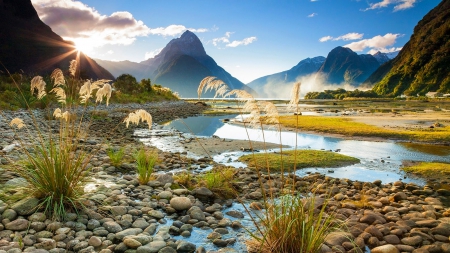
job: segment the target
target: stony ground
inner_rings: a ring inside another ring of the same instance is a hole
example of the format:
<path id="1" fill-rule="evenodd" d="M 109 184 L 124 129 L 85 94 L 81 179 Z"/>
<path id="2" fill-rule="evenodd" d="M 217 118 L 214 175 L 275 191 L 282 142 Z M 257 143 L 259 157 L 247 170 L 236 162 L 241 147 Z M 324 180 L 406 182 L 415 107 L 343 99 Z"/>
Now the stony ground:
<path id="1" fill-rule="evenodd" d="M 14 203 L 0 199 L 0 252 L 143 252 L 173 253 L 192 252 L 206 252 L 204 245 L 193 244 L 190 240 L 193 230 L 200 229 L 208 232 L 207 240 L 217 247 L 207 252 L 238 252 L 233 246 L 245 239 L 241 220 L 248 214 L 234 210 L 223 211 L 234 203 L 236 199 L 224 199 L 203 187 L 188 189 L 174 187 L 174 176 L 167 170 L 180 169 L 194 170 L 216 164 L 209 158 L 192 159 L 184 157 L 183 154 L 159 152 L 161 162 L 155 167 L 159 175 L 146 185 L 139 185 L 135 173 L 135 165 L 128 162 L 116 168 L 110 164 L 102 138 L 108 138 L 115 145 L 133 145 L 132 129 L 120 131 L 122 138 L 111 138 L 103 129 L 122 120 L 126 112 L 135 108 L 108 110 L 109 117 L 100 118 L 92 129 L 97 133 L 85 143 L 86 147 L 100 150 L 91 161 L 92 169 L 85 202 L 86 210 L 78 214 L 69 212 L 65 221 L 53 221 L 40 210 L 34 210 L 38 203 L 36 198 L 27 198 Z M 386 184 L 379 180 L 372 182 L 361 182 L 344 179 L 336 179 L 318 174 L 311 174 L 305 177 L 295 177 L 295 184 L 282 185 L 280 175 L 262 176 L 263 187 L 277 193 L 284 187 L 293 187 L 302 192 L 314 189 L 319 199 L 329 198 L 327 211 L 346 223 L 347 230 L 335 232 L 328 236 L 321 252 L 364 252 L 368 247 L 372 253 L 389 252 L 450 252 L 450 208 L 446 205 L 450 191 L 444 190 L 435 191 L 427 186 L 423 187 L 401 182 Z M 257 173 L 248 169 L 240 169 L 236 175 L 236 180 L 233 184 L 240 199 L 254 208 L 262 207 L 262 195 Z M 8 161 L 5 157 L 17 158 L 17 148 L 9 146 L 14 142 L 14 135 L 7 131 L 4 121 L 0 121 L 3 136 L 0 144 L 3 149 L 0 171 L 0 185 L 13 187 L 5 193 L 12 195 L 16 193 L 18 187 L 24 182 L 7 170 Z M 155 110 L 151 113 L 158 122 L 199 113 L 203 108 L 199 105 L 175 104 L 149 105 L 148 110 Z M 19 115 L 26 118 L 26 113 L 16 112 L 6 117 Z"/>

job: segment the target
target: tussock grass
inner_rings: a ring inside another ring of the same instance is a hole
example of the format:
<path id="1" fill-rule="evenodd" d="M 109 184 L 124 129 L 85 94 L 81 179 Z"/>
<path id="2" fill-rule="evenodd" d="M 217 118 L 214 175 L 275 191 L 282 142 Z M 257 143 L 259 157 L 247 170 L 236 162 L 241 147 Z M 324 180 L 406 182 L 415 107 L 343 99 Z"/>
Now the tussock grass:
<path id="1" fill-rule="evenodd" d="M 199 186 L 203 186 L 209 189 L 213 192 L 218 195 L 227 198 L 236 196 L 236 191 L 233 186 L 233 182 L 236 182 L 235 176 L 237 172 L 235 168 L 231 167 L 225 168 L 221 167 L 217 167 L 203 175 L 199 176 L 198 183 Z"/>
<path id="2" fill-rule="evenodd" d="M 328 151 L 308 150 L 291 150 L 289 151 L 283 151 L 283 153 L 263 153 L 252 155 L 241 156 L 238 160 L 249 164 L 247 165 L 253 169 L 258 168 L 264 171 L 268 169 L 272 172 L 281 171 L 283 167 L 285 171 L 293 171 L 294 169 L 298 169 L 314 167 L 339 167 L 359 163 L 359 159 L 333 152 Z"/>
<path id="3" fill-rule="evenodd" d="M 110 162 L 112 166 L 118 167 L 123 164 L 123 160 L 125 153 L 125 149 L 124 147 L 118 148 L 109 147 L 106 151 L 109 158 L 110 158 Z"/>
<path id="4" fill-rule="evenodd" d="M 259 235 L 255 234 L 251 234 L 253 238 L 248 244 L 249 252 L 272 253 L 289 253 L 293 252 L 306 253 L 312 253 L 319 252 L 327 235 L 337 230 L 340 226 L 334 216 L 326 213 L 327 203 L 325 199 L 317 198 L 314 194 L 304 199 L 303 195 L 289 194 L 280 198 L 276 201 L 271 201 L 259 219 L 260 222 L 256 224 L 260 233 Z"/>
<path id="5" fill-rule="evenodd" d="M 145 149 L 141 149 L 135 153 L 134 156 L 137 166 L 138 180 L 141 185 L 143 185 L 147 184 L 150 180 L 153 172 L 154 166 L 157 161 L 158 156 L 156 152 L 147 150 Z"/>
<path id="6" fill-rule="evenodd" d="M 301 116 L 298 122 L 298 129 L 306 131 L 315 131 L 324 133 L 337 134 L 349 136 L 376 137 L 427 142 L 450 142 L 450 126 L 444 127 L 409 130 L 396 130 L 386 129 L 362 123 L 356 122 L 347 118 L 332 117 L 312 116 Z M 297 124 L 295 116 L 280 116 L 280 122 L 283 126 L 296 128 Z"/>

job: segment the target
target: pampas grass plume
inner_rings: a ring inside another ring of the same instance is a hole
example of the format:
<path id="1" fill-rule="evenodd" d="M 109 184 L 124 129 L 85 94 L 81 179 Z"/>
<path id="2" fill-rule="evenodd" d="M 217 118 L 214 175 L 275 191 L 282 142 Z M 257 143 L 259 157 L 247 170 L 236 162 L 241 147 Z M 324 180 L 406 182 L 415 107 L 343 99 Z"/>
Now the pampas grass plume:
<path id="1" fill-rule="evenodd" d="M 207 84 L 208 84 L 215 79 L 217 78 L 213 76 L 208 76 L 201 80 L 199 87 L 198 88 L 197 94 L 198 92 L 198 97 L 200 100 L 201 94 L 203 91 L 203 90 Z"/>
<path id="2" fill-rule="evenodd" d="M 75 60 L 71 60 L 70 63 L 69 71 L 72 76 L 75 77 L 76 72 L 77 68 L 77 61 Z"/>
<path id="3" fill-rule="evenodd" d="M 301 84 L 302 83 L 298 82 L 293 86 L 291 93 L 291 97 L 290 101 L 288 105 L 288 111 L 295 110 L 296 110 L 299 103 L 300 95 L 300 90 Z"/>
<path id="4" fill-rule="evenodd" d="M 132 123 L 138 125 L 140 121 L 145 122 L 143 121 L 147 122 L 150 131 L 152 124 L 152 116 L 146 111 L 142 109 L 140 109 L 133 112 L 131 113 L 125 118 L 124 123 L 126 123 L 126 127 L 128 128 L 129 124 Z"/>
<path id="5" fill-rule="evenodd" d="M 109 83 L 104 83 L 102 88 L 98 89 L 98 90 L 96 94 L 96 102 L 100 102 L 101 103 L 103 99 L 103 97 L 106 97 L 106 103 L 107 107 L 109 104 L 109 100 L 111 96 L 112 90 L 112 89 Z"/>
<path id="6" fill-rule="evenodd" d="M 42 77 L 40 76 L 35 76 L 31 81 L 31 85 L 30 90 L 33 94 L 36 89 L 38 93 L 37 96 L 37 97 L 39 100 L 43 98 L 46 94 L 45 88 L 46 84 Z"/>
<path id="7" fill-rule="evenodd" d="M 52 87 L 64 86 L 65 84 L 65 79 L 62 70 L 58 68 L 57 68 L 52 72 L 51 76 L 50 76 L 54 83 L 54 86 Z"/>
<path id="8" fill-rule="evenodd" d="M 15 119 L 12 119 L 9 125 L 12 127 L 16 126 L 19 129 L 23 128 L 25 125 L 22 119 L 18 118 L 13 118 Z"/>

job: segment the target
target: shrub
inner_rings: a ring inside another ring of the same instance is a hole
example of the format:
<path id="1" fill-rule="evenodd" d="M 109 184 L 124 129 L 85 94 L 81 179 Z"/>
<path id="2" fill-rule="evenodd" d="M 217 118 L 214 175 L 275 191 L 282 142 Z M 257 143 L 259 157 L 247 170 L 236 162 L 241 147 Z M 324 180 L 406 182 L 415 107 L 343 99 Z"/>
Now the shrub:
<path id="1" fill-rule="evenodd" d="M 134 156 L 135 160 L 136 160 L 138 176 L 138 180 L 141 185 L 143 185 L 147 184 L 150 180 L 153 172 L 154 166 L 157 160 L 157 156 L 156 152 L 153 151 L 149 151 L 145 149 L 140 149 Z"/>

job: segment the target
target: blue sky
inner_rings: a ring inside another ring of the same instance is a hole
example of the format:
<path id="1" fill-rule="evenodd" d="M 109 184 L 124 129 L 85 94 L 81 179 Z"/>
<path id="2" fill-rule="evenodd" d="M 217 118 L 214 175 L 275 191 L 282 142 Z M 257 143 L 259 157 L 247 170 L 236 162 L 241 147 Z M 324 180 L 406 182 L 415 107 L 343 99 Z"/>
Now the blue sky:
<path id="1" fill-rule="evenodd" d="M 399 50 L 409 39 L 417 22 L 428 12 L 438 4 L 441 0 L 265 0 L 189 0 L 82 0 L 78 1 L 66 0 L 31 0 L 42 20 L 63 38 L 75 41 L 83 51 L 94 58 L 109 60 L 127 60 L 139 62 L 157 53 L 172 39 L 177 38 L 187 29 L 193 30 L 203 43 L 206 51 L 217 63 L 246 84 L 259 77 L 289 69 L 306 57 L 325 56 L 336 46 L 348 46 L 358 53 L 372 53 L 380 50 L 385 52 Z"/>

